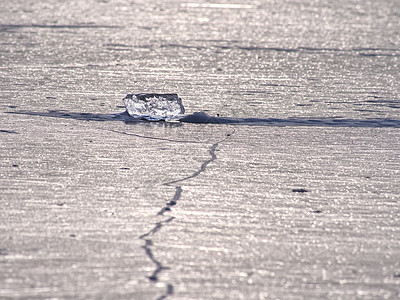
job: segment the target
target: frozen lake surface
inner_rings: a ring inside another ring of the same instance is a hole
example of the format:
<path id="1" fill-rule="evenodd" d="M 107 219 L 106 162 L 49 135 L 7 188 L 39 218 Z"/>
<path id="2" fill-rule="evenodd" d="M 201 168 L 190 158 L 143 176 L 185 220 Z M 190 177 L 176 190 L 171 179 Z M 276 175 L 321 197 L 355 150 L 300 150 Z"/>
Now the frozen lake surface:
<path id="1" fill-rule="evenodd" d="M 0 2 L 0 205 L 0 265 L 0 299 L 398 299 L 400 295 L 400 115 L 400 8 L 397 0 L 367 1 L 175 1 L 71 1 L 55 4 L 51 1 L 16 1 Z M 186 109 L 182 122 L 148 122 L 130 118 L 122 101 L 127 93 L 178 93 Z"/>

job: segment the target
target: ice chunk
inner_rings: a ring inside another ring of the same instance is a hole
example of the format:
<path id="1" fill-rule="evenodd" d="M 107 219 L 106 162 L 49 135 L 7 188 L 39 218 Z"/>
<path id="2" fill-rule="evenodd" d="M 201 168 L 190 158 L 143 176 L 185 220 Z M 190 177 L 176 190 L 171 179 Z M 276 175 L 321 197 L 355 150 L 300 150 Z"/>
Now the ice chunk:
<path id="1" fill-rule="evenodd" d="M 184 113 L 185 111 L 182 101 L 176 93 L 167 94 L 145 93 L 139 94 L 128 94 L 123 100 L 127 111 L 129 115 L 133 117 L 138 118 L 154 121 L 169 119 L 178 119 L 180 115 Z"/>

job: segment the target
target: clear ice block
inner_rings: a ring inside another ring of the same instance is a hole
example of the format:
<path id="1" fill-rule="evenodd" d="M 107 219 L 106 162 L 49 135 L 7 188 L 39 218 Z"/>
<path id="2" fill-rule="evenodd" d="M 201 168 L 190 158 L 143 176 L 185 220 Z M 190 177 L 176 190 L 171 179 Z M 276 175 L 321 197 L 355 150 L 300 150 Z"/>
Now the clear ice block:
<path id="1" fill-rule="evenodd" d="M 178 119 L 185 111 L 182 101 L 176 93 L 167 94 L 145 93 L 139 94 L 128 94 L 123 100 L 127 111 L 130 116 L 137 118 L 146 119 L 146 120 L 155 121 L 170 119 Z"/>

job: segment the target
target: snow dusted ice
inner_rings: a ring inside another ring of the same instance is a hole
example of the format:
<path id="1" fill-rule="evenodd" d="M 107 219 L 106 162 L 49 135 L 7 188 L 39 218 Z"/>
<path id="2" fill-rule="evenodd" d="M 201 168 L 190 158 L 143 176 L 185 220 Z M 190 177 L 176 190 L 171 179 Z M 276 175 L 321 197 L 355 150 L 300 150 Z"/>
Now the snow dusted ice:
<path id="1" fill-rule="evenodd" d="M 400 299 L 400 97 L 400 8 L 397 0 L 364 1 L 358 0 L 209 1 L 117 0 L 36 1 L 17 0 L 0 2 L 0 208 L 0 299 L 199 299 L 203 300 L 328 299 Z M 130 115 L 121 102 L 126 93 L 152 92 L 156 94 L 126 97 Z M 177 97 L 158 96 L 175 91 L 186 109 L 185 115 Z"/>

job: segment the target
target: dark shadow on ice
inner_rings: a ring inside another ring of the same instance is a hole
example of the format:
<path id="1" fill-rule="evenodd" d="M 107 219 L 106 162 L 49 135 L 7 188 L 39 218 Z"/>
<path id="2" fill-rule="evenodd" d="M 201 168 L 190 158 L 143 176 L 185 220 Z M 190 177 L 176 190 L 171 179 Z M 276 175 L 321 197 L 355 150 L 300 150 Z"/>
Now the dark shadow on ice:
<path id="1" fill-rule="evenodd" d="M 159 123 L 174 125 L 178 125 L 182 123 L 213 124 L 229 124 L 242 125 L 265 126 L 277 126 L 281 127 L 288 126 L 304 126 L 309 127 L 313 126 L 320 127 L 389 127 L 400 128 L 400 119 L 394 119 L 381 118 L 373 119 L 356 119 L 334 118 L 288 118 L 284 119 L 280 118 L 242 118 L 220 117 L 210 116 L 203 112 L 196 112 L 179 119 L 180 123 L 176 121 L 172 123 L 163 121 L 156 121 Z M 150 121 L 131 117 L 126 111 L 121 113 L 113 114 L 102 114 L 84 113 L 72 112 L 61 110 L 51 110 L 46 112 L 19 111 L 11 112 L 5 112 L 11 114 L 17 114 L 35 116 L 49 117 L 71 119 L 90 121 L 122 121 L 129 124 L 138 124 Z"/>
<path id="2" fill-rule="evenodd" d="M 123 28 L 122 26 L 108 25 L 101 25 L 90 23 L 86 23 L 88 24 L 0 24 L 0 32 L 14 29 L 27 28 L 35 28 L 56 29 L 84 29 L 113 28 Z"/>
<path id="3" fill-rule="evenodd" d="M 56 118 L 65 119 L 71 119 L 87 121 L 98 121 L 96 122 L 115 121 L 124 122 L 127 124 L 137 125 L 147 123 L 157 123 L 164 126 L 183 126 L 179 121 L 171 122 L 166 122 L 162 121 L 158 122 L 153 122 L 143 119 L 131 117 L 126 111 L 121 113 L 111 114 L 103 114 L 87 113 L 71 112 L 64 110 L 50 110 L 45 112 L 22 111 L 4 112 L 10 114 L 22 115 L 35 116 Z"/>
<path id="4" fill-rule="evenodd" d="M 130 117 L 126 111 L 122 113 L 114 114 L 101 114 L 87 113 L 71 112 L 63 110 L 50 110 L 46 112 L 21 111 L 9 112 L 5 112 L 11 114 L 17 114 L 33 116 L 37 116 L 58 118 L 73 119 L 77 120 L 94 121 L 117 121 L 136 122 L 140 122 L 141 120 Z"/>
<path id="5" fill-rule="evenodd" d="M 0 133 L 17 134 L 20 134 L 18 132 L 11 130 L 2 130 L 4 129 L 0 130 Z"/>
<path id="6" fill-rule="evenodd" d="M 246 125 L 269 126 L 308 126 L 331 127 L 400 127 L 400 120 L 392 119 L 354 119 L 332 118 L 315 118 L 311 119 L 307 118 L 289 118 L 285 119 L 273 118 L 242 118 L 216 117 L 210 116 L 203 112 L 198 112 L 188 115 L 180 119 L 181 122 L 192 123 L 215 124 L 225 124 Z"/>
<path id="7" fill-rule="evenodd" d="M 185 44 L 163 44 L 159 46 L 162 48 L 174 48 L 187 49 L 206 50 L 210 48 L 210 47 L 218 49 L 227 50 L 225 49 L 247 51 L 270 52 L 297 53 L 305 54 L 328 53 L 333 53 L 339 55 L 355 55 L 371 57 L 387 56 L 388 57 L 396 57 L 400 56 L 399 49 L 393 48 L 373 48 L 369 47 L 365 48 L 329 48 L 307 47 L 296 47 L 292 48 L 272 47 L 248 46 L 242 46 L 237 44 L 238 41 L 231 41 L 231 44 L 226 44 L 227 40 L 195 40 L 193 41 L 213 42 L 212 46 L 204 46 Z"/>

